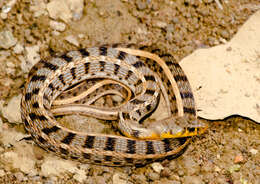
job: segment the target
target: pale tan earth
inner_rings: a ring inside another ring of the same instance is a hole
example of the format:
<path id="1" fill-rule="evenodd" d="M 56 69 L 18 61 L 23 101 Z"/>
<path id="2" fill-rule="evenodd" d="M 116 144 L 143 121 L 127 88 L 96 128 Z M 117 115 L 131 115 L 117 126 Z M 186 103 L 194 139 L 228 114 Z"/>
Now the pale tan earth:
<path id="1" fill-rule="evenodd" d="M 19 115 L 19 105 L 22 90 L 30 68 L 42 58 L 58 53 L 81 47 L 88 47 L 108 43 L 131 43 L 152 46 L 173 54 L 178 62 L 200 48 L 210 48 L 222 44 L 227 44 L 249 17 L 260 8 L 260 0 L 228 0 L 222 1 L 206 0 L 188 1 L 184 0 L 146 1 L 114 0 L 110 1 L 100 0 L 95 1 L 71 0 L 67 1 L 63 0 L 46 1 L 40 0 L 8 0 L 0 2 L 0 132 L 0 183 L 42 183 L 46 184 L 63 183 L 109 183 L 120 184 L 127 183 L 202 184 L 232 184 L 255 184 L 260 183 L 260 129 L 258 124 L 247 118 L 236 116 L 228 117 L 221 121 L 214 121 L 200 120 L 209 124 L 209 129 L 203 136 L 195 137 L 184 154 L 175 160 L 151 164 L 141 168 L 126 167 L 116 168 L 84 164 L 59 158 L 52 153 L 47 153 L 32 142 L 20 139 L 27 136 Z M 111 131 L 109 125 L 104 125 L 97 122 L 93 129 L 102 129 L 106 132 Z M 216 109 L 217 113 L 224 113 L 223 117 L 230 114 L 227 108 Z M 84 124 L 86 120 L 82 117 L 72 116 L 72 120 Z M 222 57 L 218 55 L 219 60 L 209 61 L 221 65 Z M 188 65 L 197 65 L 196 60 L 191 60 Z M 257 75 L 255 70 L 249 70 L 252 75 Z M 231 93 L 230 89 L 222 93 Z M 201 73 L 206 72 L 202 67 Z M 223 98 L 219 95 L 216 100 Z M 246 39 L 244 46 L 248 45 Z M 211 106 L 212 100 L 207 105 Z"/>

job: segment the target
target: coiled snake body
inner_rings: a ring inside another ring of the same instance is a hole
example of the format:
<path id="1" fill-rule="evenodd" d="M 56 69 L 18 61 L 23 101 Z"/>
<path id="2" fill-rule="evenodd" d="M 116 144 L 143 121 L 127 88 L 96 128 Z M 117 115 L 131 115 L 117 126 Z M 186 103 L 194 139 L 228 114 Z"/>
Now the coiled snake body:
<path id="1" fill-rule="evenodd" d="M 162 55 L 161 58 L 154 54 L 140 50 L 120 47 L 111 47 L 103 46 L 73 51 L 71 51 L 58 57 L 53 57 L 48 60 L 42 60 L 32 68 L 29 74 L 28 80 L 26 84 L 21 102 L 22 116 L 26 129 L 31 135 L 35 142 L 46 150 L 50 150 L 63 157 L 74 159 L 84 162 L 113 166 L 134 165 L 138 166 L 166 158 L 172 158 L 181 154 L 190 141 L 189 137 L 195 135 L 203 133 L 207 127 L 198 123 L 194 99 L 188 80 L 178 63 L 176 63 L 170 55 Z M 70 87 L 86 80 L 94 79 L 96 78 L 107 79 L 112 84 L 114 80 L 116 84 L 120 84 L 131 93 L 128 100 L 120 106 L 112 108 L 93 107 L 90 105 L 74 104 L 75 100 L 71 102 L 65 102 L 54 107 L 55 99 L 63 92 Z M 104 119 L 118 119 L 118 126 L 124 136 L 80 132 L 63 127 L 54 119 L 54 114 L 69 114 L 71 113 L 78 113 L 90 115 Z M 152 122 L 145 128 L 140 122 L 155 110 L 158 104 L 161 92 L 165 100 L 169 117 L 160 121 Z"/>

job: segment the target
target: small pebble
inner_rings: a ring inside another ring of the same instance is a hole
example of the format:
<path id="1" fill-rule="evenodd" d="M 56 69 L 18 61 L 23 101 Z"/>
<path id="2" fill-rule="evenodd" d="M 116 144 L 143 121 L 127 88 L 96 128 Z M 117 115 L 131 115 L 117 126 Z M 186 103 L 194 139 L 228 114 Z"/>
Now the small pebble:
<path id="1" fill-rule="evenodd" d="M 127 179 L 126 175 L 125 175 L 122 173 L 115 173 L 113 176 L 113 184 L 127 184 Z"/>
<path id="2" fill-rule="evenodd" d="M 249 152 L 254 155 L 258 153 L 258 150 L 254 149 L 250 149 Z"/>
<path id="3" fill-rule="evenodd" d="M 8 13 L 2 13 L 4 12 L 0 13 L 1 18 L 4 20 L 8 17 L 7 14 Z"/>
<path id="4" fill-rule="evenodd" d="M 179 176 L 184 176 L 185 173 L 184 173 L 183 169 L 179 169 L 177 172 Z"/>
<path id="5" fill-rule="evenodd" d="M 70 36 L 65 37 L 65 40 L 74 45 L 78 47 L 79 46 L 79 42 L 78 41 L 73 35 L 68 35 Z"/>
<path id="6" fill-rule="evenodd" d="M 21 45 L 23 44 L 17 43 L 13 49 L 13 52 L 16 54 L 20 54 L 24 51 L 24 47 Z"/>
<path id="7" fill-rule="evenodd" d="M 150 172 L 149 174 L 148 172 L 148 178 L 153 181 L 157 180 L 161 177 L 160 176 L 159 174 L 154 172 Z"/>
<path id="8" fill-rule="evenodd" d="M 15 173 L 14 174 L 14 175 L 19 182 L 20 180 L 20 182 L 24 180 L 24 176 L 23 173 L 19 172 Z"/>
<path id="9" fill-rule="evenodd" d="M 21 94 L 17 96 L 15 96 L 9 101 L 7 106 L 5 106 L 2 108 L 0 110 L 5 118 L 9 121 L 7 122 L 14 123 L 22 123 L 20 110 L 20 106 L 21 96 L 22 98 Z"/>
<path id="10" fill-rule="evenodd" d="M 164 168 L 160 163 L 156 162 L 154 163 L 152 163 L 151 166 L 155 172 L 160 173 Z"/>
<path id="11" fill-rule="evenodd" d="M 131 176 L 134 181 L 136 181 L 136 183 L 143 183 L 141 184 L 147 183 L 145 175 L 142 173 L 140 174 L 134 174 Z"/>
<path id="12" fill-rule="evenodd" d="M 2 177 L 6 174 L 4 170 L 2 169 L 0 169 L 0 177 Z"/>
<path id="13" fill-rule="evenodd" d="M 171 174 L 171 170 L 167 167 L 166 167 L 161 171 L 160 176 L 163 177 L 167 177 L 168 178 Z"/>
<path id="14" fill-rule="evenodd" d="M 172 173 L 169 177 L 170 180 L 179 181 L 180 179 L 181 178 L 177 175 L 173 174 Z"/>
<path id="15" fill-rule="evenodd" d="M 86 180 L 87 176 L 85 171 L 83 170 L 78 170 L 77 173 L 72 177 L 79 182 L 84 182 L 82 181 Z"/>
<path id="16" fill-rule="evenodd" d="M 58 31 L 54 30 L 53 32 L 52 30 L 52 35 L 55 36 L 59 36 L 61 33 Z"/>
<path id="17" fill-rule="evenodd" d="M 215 166 L 214 169 L 215 172 L 220 172 L 222 170 L 217 166 Z"/>
<path id="18" fill-rule="evenodd" d="M 163 28 L 167 27 L 167 23 L 165 22 L 160 21 L 156 21 L 155 24 L 156 27 Z"/>
<path id="19" fill-rule="evenodd" d="M 98 184 L 106 184 L 106 182 L 103 176 L 96 176 L 95 179 L 95 183 Z M 114 183 L 113 181 L 113 184 L 120 184 L 118 183 Z M 123 182 L 122 184 L 124 184 Z"/>
<path id="20" fill-rule="evenodd" d="M 228 39 L 229 38 L 229 34 L 227 30 L 222 30 L 220 33 L 223 38 Z"/>
<path id="21" fill-rule="evenodd" d="M 39 53 L 40 47 L 37 45 L 33 45 L 35 46 L 31 46 L 25 47 L 26 64 L 25 62 L 24 65 L 24 69 L 23 67 L 21 68 L 25 70 L 22 71 L 25 72 L 25 73 L 29 71 L 29 69 L 39 61 L 40 61 L 40 57 Z M 22 64 L 23 66 L 23 63 L 21 63 Z"/>
<path id="22" fill-rule="evenodd" d="M 173 159 L 169 164 L 169 168 L 171 171 L 175 171 L 177 169 L 177 165 L 175 161 Z"/>
<path id="23" fill-rule="evenodd" d="M 66 26 L 65 24 L 61 22 L 53 21 L 51 19 L 50 23 L 50 27 L 55 30 L 60 31 L 61 31 L 61 32 L 65 30 Z"/>
<path id="24" fill-rule="evenodd" d="M 13 35 L 11 31 L 7 30 L 4 30 L 0 32 L 0 48 L 8 49 L 16 44 L 17 40 Z"/>
<path id="25" fill-rule="evenodd" d="M 50 17 L 54 19 L 60 19 L 64 21 L 65 22 L 69 22 L 71 20 L 72 16 L 72 14 L 70 10 L 68 5 L 68 1 L 52 0 L 54 1 L 49 2 L 46 7 Z"/>

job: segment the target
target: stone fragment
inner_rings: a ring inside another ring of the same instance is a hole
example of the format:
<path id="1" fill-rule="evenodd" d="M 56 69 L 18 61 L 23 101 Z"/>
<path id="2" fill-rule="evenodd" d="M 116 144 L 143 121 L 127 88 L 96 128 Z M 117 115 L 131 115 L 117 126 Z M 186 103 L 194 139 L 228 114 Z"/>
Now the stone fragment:
<path id="1" fill-rule="evenodd" d="M 113 176 L 113 184 L 127 184 L 127 177 L 126 179 L 127 176 L 125 174 L 121 173 L 115 173 Z"/>
<path id="2" fill-rule="evenodd" d="M 164 168 L 159 162 L 155 162 L 151 164 L 151 166 L 155 172 L 160 173 Z"/>
<path id="3" fill-rule="evenodd" d="M 44 160 L 42 165 L 41 166 L 41 171 L 42 175 L 46 177 L 53 176 L 62 176 L 62 173 L 68 172 L 70 173 L 74 173 L 76 174 L 79 170 L 74 162 L 67 160 L 63 160 L 56 157 L 46 157 Z"/>
<path id="4" fill-rule="evenodd" d="M 3 153 L 0 157 L 1 162 L 4 162 L 5 164 L 5 168 L 8 168 L 9 170 L 18 169 L 26 174 L 35 175 L 37 174 L 37 172 L 35 168 L 35 159 L 33 158 L 33 154 L 32 147 L 26 144 L 20 145 L 18 146 L 16 143 L 16 147 L 14 151 L 10 151 Z"/>
<path id="5" fill-rule="evenodd" d="M 4 13 L 8 13 L 16 3 L 18 1 L 16 0 L 10 0 L 1 8 L 3 14 Z"/>
<path id="6" fill-rule="evenodd" d="M 4 12 L 0 13 L 1 20 L 2 19 L 4 20 L 7 19 L 8 16 L 7 13 L 2 13 Z"/>
<path id="7" fill-rule="evenodd" d="M 74 20 L 78 20 L 81 18 L 83 11 L 83 0 L 53 0 L 47 4 L 47 9 L 51 18 L 56 19 L 56 20 L 59 19 L 63 20 L 64 22 L 68 22 L 73 18 Z"/>
<path id="8" fill-rule="evenodd" d="M 74 45 L 78 47 L 79 46 L 79 42 L 78 41 L 73 35 L 70 35 L 66 37 L 65 40 Z"/>
<path id="9" fill-rule="evenodd" d="M 40 49 L 38 45 L 34 45 L 36 46 L 25 47 L 25 59 L 23 56 L 19 57 L 18 57 L 21 62 L 21 68 L 24 73 L 28 73 L 29 71 L 32 67 L 34 65 L 39 61 L 40 61 L 39 49 Z"/>
<path id="10" fill-rule="evenodd" d="M 13 49 L 13 52 L 16 54 L 21 54 L 24 50 L 24 48 L 22 44 L 18 43 L 17 43 Z"/>
<path id="11" fill-rule="evenodd" d="M 4 170 L 2 169 L 0 169 L 0 177 L 2 177 L 6 174 Z"/>
<path id="12" fill-rule="evenodd" d="M 79 182 L 81 182 L 81 183 L 87 179 L 87 176 L 85 171 L 80 169 L 81 170 L 76 171 L 78 172 L 72 177 Z"/>
<path id="13" fill-rule="evenodd" d="M 40 16 L 45 15 L 47 14 L 46 7 L 46 3 L 44 1 L 40 0 L 34 0 L 31 6 L 30 7 L 30 11 L 33 12 L 33 16 L 35 17 L 39 17 Z"/>
<path id="14" fill-rule="evenodd" d="M 9 102 L 7 106 L 0 107 L 0 110 L 4 117 L 5 118 L 9 121 L 7 122 L 14 123 L 20 123 L 22 122 L 21 118 L 20 109 L 20 103 L 22 95 L 21 94 L 17 96 L 14 96 Z"/>
<path id="15" fill-rule="evenodd" d="M 258 153 L 258 150 L 256 149 L 250 149 L 249 152 L 254 155 Z"/>
<path id="16" fill-rule="evenodd" d="M 66 25 L 65 24 L 61 22 L 53 21 L 51 19 L 50 23 L 50 27 L 55 30 L 58 31 L 64 31 L 66 27 Z"/>
<path id="17" fill-rule="evenodd" d="M 3 30 L 1 31 L 0 32 L 0 48 L 8 49 L 16 44 L 17 40 L 13 35 L 11 31 L 7 30 Z"/>

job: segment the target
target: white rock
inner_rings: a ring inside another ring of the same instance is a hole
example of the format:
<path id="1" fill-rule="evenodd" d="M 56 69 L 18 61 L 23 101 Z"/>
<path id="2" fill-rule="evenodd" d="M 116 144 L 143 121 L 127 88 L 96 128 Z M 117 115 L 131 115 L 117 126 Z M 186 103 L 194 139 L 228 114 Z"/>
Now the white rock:
<path id="1" fill-rule="evenodd" d="M 8 13 L 10 11 L 17 1 L 18 0 L 11 0 L 7 2 L 2 8 L 2 12 L 4 13 Z"/>
<path id="2" fill-rule="evenodd" d="M 155 172 L 160 173 L 164 168 L 160 163 L 156 162 L 155 162 L 151 164 L 151 166 Z"/>
<path id="3" fill-rule="evenodd" d="M 69 22 L 72 17 L 71 11 L 70 11 L 68 6 L 65 1 L 61 0 L 54 0 L 50 2 L 47 5 L 47 9 L 49 13 L 49 16 L 54 19 L 60 19 L 64 21 L 65 22 Z"/>
<path id="4" fill-rule="evenodd" d="M 1 19 L 5 20 L 8 16 L 7 13 L 2 13 L 4 12 L 0 13 Z"/>
<path id="5" fill-rule="evenodd" d="M 24 72 L 28 72 L 31 68 L 34 65 L 40 60 L 40 56 L 38 52 L 39 52 L 40 47 L 38 45 L 34 45 L 36 46 L 25 47 L 25 51 L 26 57 L 25 63 L 22 62 L 21 65 L 22 65 L 21 68 L 22 68 Z"/>
<path id="6" fill-rule="evenodd" d="M 66 27 L 66 25 L 65 24 L 61 22 L 53 21 L 51 19 L 50 23 L 50 27 L 55 30 L 60 31 L 64 31 Z"/>
<path id="7" fill-rule="evenodd" d="M 78 34 L 78 37 L 81 39 L 85 37 L 85 35 L 83 34 Z"/>
<path id="8" fill-rule="evenodd" d="M 27 63 L 25 57 L 23 55 L 19 55 L 17 56 L 20 61 L 21 61 L 21 65 L 20 66 L 22 70 L 24 73 L 28 73 L 30 69 L 32 66 Z"/>
<path id="9" fill-rule="evenodd" d="M 0 169 L 0 177 L 2 177 L 6 174 L 4 170 L 2 169 Z"/>
<path id="10" fill-rule="evenodd" d="M 10 61 L 7 61 L 6 64 L 7 67 L 6 68 L 7 75 L 8 74 L 14 75 L 15 73 L 15 64 Z"/>
<path id="11" fill-rule="evenodd" d="M 35 0 L 31 2 L 32 4 L 30 6 L 30 12 L 31 10 L 34 14 L 33 13 L 34 17 L 38 17 L 42 15 L 46 15 L 47 13 L 46 9 L 46 5 L 43 0 Z"/>
<path id="12" fill-rule="evenodd" d="M 0 48 L 8 49 L 16 44 L 17 40 L 13 35 L 11 31 L 7 30 L 2 30 L 0 33 Z"/>
<path id="13" fill-rule="evenodd" d="M 68 35 L 70 36 L 65 37 L 65 40 L 72 44 L 76 46 L 79 46 L 79 42 L 78 41 L 73 35 Z"/>
<path id="14" fill-rule="evenodd" d="M 25 24 L 24 23 L 23 16 L 21 12 L 20 14 L 17 14 L 16 18 L 17 16 L 17 21 L 19 25 Z"/>
<path id="15" fill-rule="evenodd" d="M 12 130 L 8 129 L 10 128 L 5 127 L 2 132 L 1 137 L 1 141 L 5 148 L 6 147 L 10 147 L 12 145 L 16 145 L 20 140 L 26 136 L 25 134 Z"/>
<path id="16" fill-rule="evenodd" d="M 11 52 L 8 50 L 4 50 L 0 51 L 0 62 L 6 62 L 7 58 L 11 55 Z"/>
<path id="17" fill-rule="evenodd" d="M 21 54 L 24 50 L 24 48 L 22 44 L 18 43 L 17 43 L 13 49 L 13 52 L 16 54 Z"/>
<path id="18" fill-rule="evenodd" d="M 56 19 L 60 19 L 64 21 L 65 22 L 69 22 L 72 18 L 75 20 L 77 20 L 81 18 L 83 10 L 83 0 L 54 0 L 47 4 L 47 9 L 51 18 Z"/>
<path id="19" fill-rule="evenodd" d="M 82 17 L 84 5 L 84 1 L 82 0 L 67 0 L 68 5 L 69 7 L 72 12 L 73 20 L 78 20 Z"/>
<path id="20" fill-rule="evenodd" d="M 258 153 L 258 150 L 256 149 L 250 149 L 249 152 L 254 155 Z"/>
<path id="21" fill-rule="evenodd" d="M 58 31 L 54 30 L 53 32 L 52 30 L 52 35 L 55 36 L 59 36 L 61 33 Z"/>
<path id="22" fill-rule="evenodd" d="M 180 63 L 188 77 L 193 89 L 197 106 L 200 110 L 198 113 L 200 117 L 213 120 L 218 119 L 222 119 L 231 115 L 236 114 L 250 118 L 260 123 L 260 85 L 259 81 L 260 77 L 260 60 L 259 56 L 260 50 L 260 20 L 260 10 L 248 19 L 248 20 L 240 29 L 234 37 L 228 43 L 208 49 L 200 49 L 183 59 Z"/>
<path id="23" fill-rule="evenodd" d="M 83 170 L 79 169 L 81 170 L 76 171 L 78 172 L 72 177 L 79 182 L 82 182 L 87 179 L 87 176 L 85 170 Z"/>
<path id="24" fill-rule="evenodd" d="M 71 161 L 67 160 L 62 160 L 56 157 L 46 157 L 41 167 L 41 171 L 42 175 L 46 177 L 53 176 L 62 176 L 62 173 L 69 172 L 74 174 L 74 173 L 76 174 L 79 170 L 76 165 L 76 164 Z"/>
<path id="25" fill-rule="evenodd" d="M 167 27 L 167 23 L 165 22 L 160 21 L 156 21 L 155 24 L 156 26 L 160 28 L 164 28 Z"/>
<path id="26" fill-rule="evenodd" d="M 121 173 L 115 173 L 113 176 L 113 184 L 127 184 L 127 176 L 125 174 Z"/>
<path id="27" fill-rule="evenodd" d="M 217 166 L 215 166 L 214 169 L 215 172 L 220 172 L 222 170 Z"/>
<path id="28" fill-rule="evenodd" d="M 16 172 L 14 175 L 16 179 L 20 182 L 24 180 L 25 178 L 24 174 L 20 172 Z"/>
<path id="29" fill-rule="evenodd" d="M 0 109 L 4 117 L 11 123 L 20 123 L 22 122 L 21 118 L 20 109 L 20 103 L 22 95 L 21 94 L 17 96 L 15 96 L 9 101 L 8 105 L 3 107 Z"/>
<path id="30" fill-rule="evenodd" d="M 26 174 L 35 175 L 37 174 L 37 172 L 35 168 L 35 160 L 33 156 L 33 154 L 32 147 L 26 144 L 23 144 L 23 147 L 22 145 L 18 146 L 18 147 L 16 150 L 3 153 L 0 158 L 2 163 L 3 162 L 5 163 L 5 167 L 9 168 L 11 170 L 15 169 L 19 169 Z M 16 146 L 17 148 L 17 145 Z"/>

